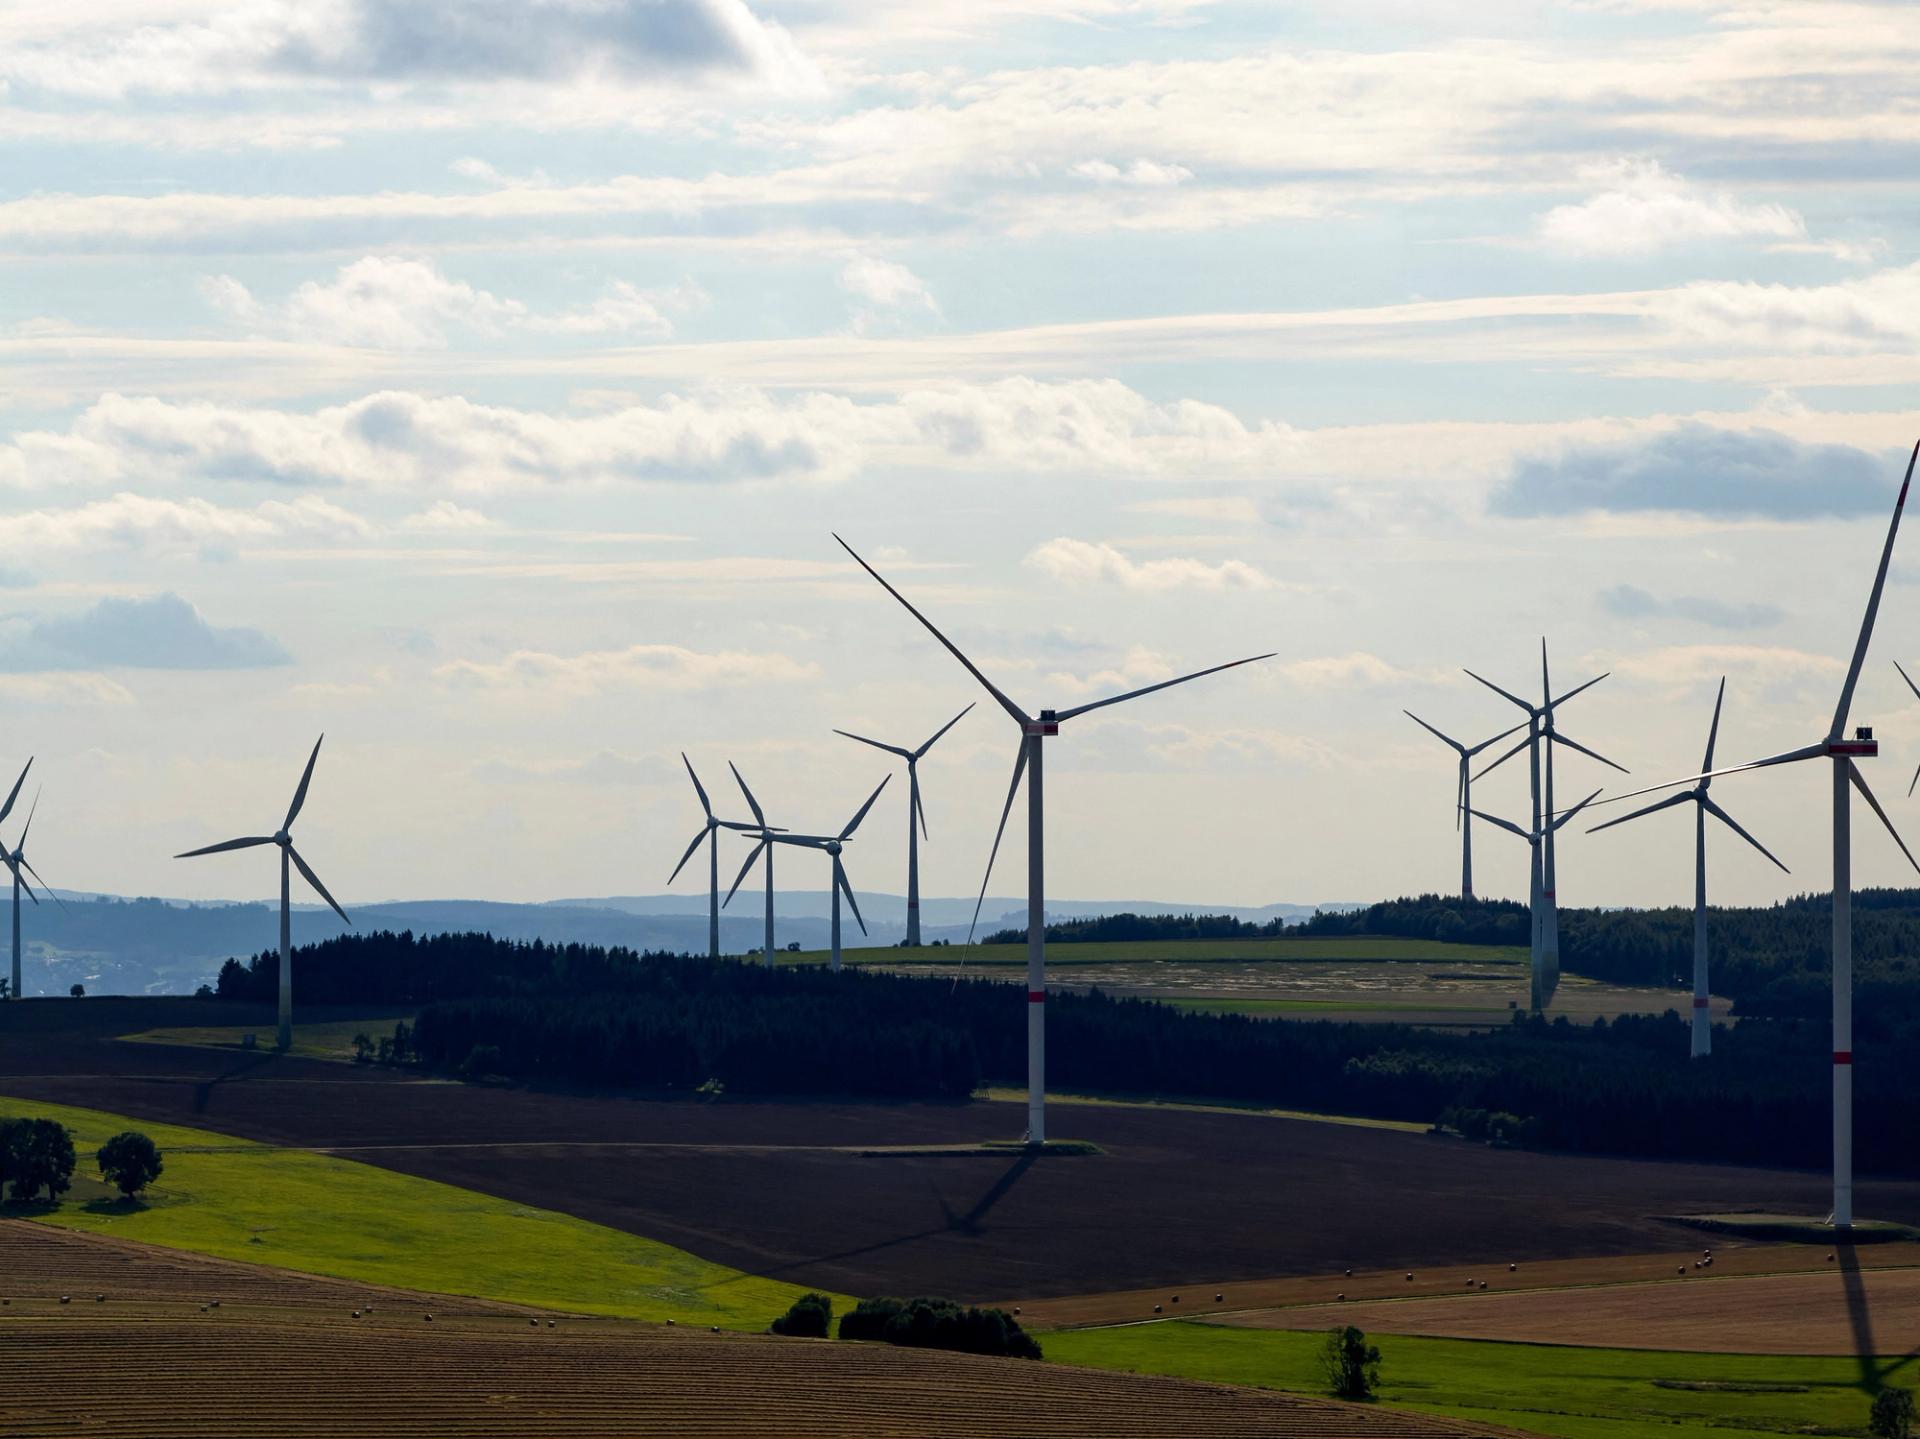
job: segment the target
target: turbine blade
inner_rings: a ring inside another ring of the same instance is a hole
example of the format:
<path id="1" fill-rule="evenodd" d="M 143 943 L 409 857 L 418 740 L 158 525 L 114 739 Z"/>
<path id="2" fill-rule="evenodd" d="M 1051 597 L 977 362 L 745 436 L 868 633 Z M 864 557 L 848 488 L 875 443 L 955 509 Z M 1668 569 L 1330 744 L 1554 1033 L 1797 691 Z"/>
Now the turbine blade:
<path id="1" fill-rule="evenodd" d="M 753 848 L 722 904 L 723 909 L 728 904 L 760 855 L 761 851 L 770 842 L 770 838 L 762 838 Z"/>
<path id="2" fill-rule="evenodd" d="M 1456 831 L 1460 830 L 1464 822 L 1464 812 L 1468 781 L 1468 759 L 1464 752 L 1460 756 L 1457 774 L 1456 795 Z"/>
<path id="3" fill-rule="evenodd" d="M 1713 768 L 1713 761 L 1717 740 L 1717 733 L 1722 711 L 1726 681 L 1724 675 L 1719 686 L 1705 755 L 1702 766 L 1703 772 L 1710 772 Z M 1710 779 L 1702 783 L 1703 790 L 1710 783 Z"/>
<path id="4" fill-rule="evenodd" d="M 30 831 L 32 822 L 37 810 L 37 804 L 41 793 L 37 790 L 19 840 L 16 849 L 23 851 Z"/>
<path id="5" fill-rule="evenodd" d="M 1551 820 L 1547 827 L 1549 831 L 1557 830 L 1567 824 L 1582 810 L 1594 801 L 1604 791 L 1597 789 L 1571 808 L 1563 813 L 1557 818 Z"/>
<path id="6" fill-rule="evenodd" d="M 911 758 L 911 752 L 902 747 L 888 744 L 851 732 L 835 729 L 835 733 L 904 758 Z"/>
<path id="7" fill-rule="evenodd" d="M 995 837 L 969 929 L 968 945 L 972 944 L 974 932 L 1000 844 L 1015 795 L 1018 791 L 1027 761 L 1027 738 L 1023 736 L 1019 746 L 1011 783 Z"/>
<path id="8" fill-rule="evenodd" d="M 1546 708 L 1555 709 L 1580 693 L 1608 677 L 1611 672 L 1606 672 L 1580 685 L 1564 694 L 1551 702 Z"/>
<path id="9" fill-rule="evenodd" d="M 274 843 L 273 837 L 265 836 L 253 836 L 226 841 L 175 855 L 175 858 L 195 857 L 205 855 Z"/>
<path id="10" fill-rule="evenodd" d="M 1916 462 L 1920 457 L 1920 442 L 1917 442 L 1910 458 L 1896 503 L 1846 680 L 1842 690 L 1829 733 L 1830 741 L 1842 738 L 1855 689 L 1871 639 L 1889 568 L 1892 552 Z"/>
<path id="11" fill-rule="evenodd" d="M 1615 769 L 1622 773 L 1631 773 L 1627 769 L 1573 740 L 1557 730 L 1547 732 L 1549 739 L 1554 743 L 1562 744 Z"/>
<path id="12" fill-rule="evenodd" d="M 1404 714 L 1432 734 L 1464 756 L 1468 753 L 1466 747 L 1442 732 L 1410 711 L 1402 709 Z"/>
<path id="13" fill-rule="evenodd" d="M 1826 743 L 1822 742 L 1743 764 L 1730 766 L 1667 781 L 1611 797 L 1600 803 L 1610 804 L 1681 785 L 1692 785 L 1710 778 L 1814 758 L 1827 757 Z"/>
<path id="14" fill-rule="evenodd" d="M 1023 725 L 1029 722 L 1029 717 L 999 689 L 929 620 L 875 570 L 836 533 L 834 538 L 860 566 L 898 601 L 953 655 L 996 700 L 1010 716 Z"/>
<path id="15" fill-rule="evenodd" d="M 917 786 L 913 790 L 912 798 L 921 830 L 923 839 L 930 841 L 930 837 L 925 816 L 923 799 Z M 910 826 L 913 820 L 910 816 Z"/>
<path id="16" fill-rule="evenodd" d="M 864 936 L 868 933 L 849 882 L 848 883 L 840 857 L 836 855 L 834 859 L 834 880 L 845 898 Z"/>
<path id="17" fill-rule="evenodd" d="M 1893 663 L 1917 698 L 1920 698 L 1920 685 L 1916 685 L 1914 681 L 1896 659 Z"/>
<path id="18" fill-rule="evenodd" d="M 683 750 L 682 755 L 683 761 L 706 815 L 711 819 L 712 815 L 712 809 L 708 796 L 691 765 L 690 761 Z"/>
<path id="19" fill-rule="evenodd" d="M 745 797 L 761 828 L 765 828 L 764 813 L 737 768 L 729 760 L 729 767 L 734 774 L 737 782 Z"/>
<path id="20" fill-rule="evenodd" d="M 1867 801 L 1916 871 L 1920 873 L 1920 862 L 1916 860 L 1871 791 L 1856 763 L 1849 759 L 1847 763 L 1851 781 Z"/>
<path id="21" fill-rule="evenodd" d="M 1785 873 L 1790 873 L 1789 869 L 1762 844 L 1734 820 L 1729 814 L 1710 798 L 1703 796 L 1701 801 L 1705 808 L 1760 852 Z"/>
<path id="22" fill-rule="evenodd" d="M 24 784 L 24 780 L 34 761 L 31 757 L 22 770 L 12 789 L 3 804 L 0 804 L 0 821 L 4 820 L 10 813 Z"/>
<path id="23" fill-rule="evenodd" d="M 974 703 L 969 703 L 964 709 L 938 731 L 912 754 L 911 758 L 917 759 L 924 756 L 938 740 L 963 718 L 974 707 Z"/>
<path id="24" fill-rule="evenodd" d="M 1525 751 L 1533 741 L 1530 733 L 1528 737 L 1482 768 L 1477 775 L 1472 776 L 1476 780 L 1483 778 L 1508 760 Z"/>
<path id="25" fill-rule="evenodd" d="M 1587 833 L 1593 833 L 1696 799 L 1696 794 L 1692 791 L 1682 791 L 1654 803 L 1615 819 L 1589 829 Z"/>
<path id="26" fill-rule="evenodd" d="M 287 852 L 293 863 L 308 883 L 326 902 L 345 923 L 352 927 L 352 921 L 293 846 L 288 843 Z"/>
<path id="27" fill-rule="evenodd" d="M 39 899 L 32 886 L 23 875 L 19 875 L 17 869 L 15 873 L 23 890 L 37 907 L 39 903 Z"/>
<path id="28" fill-rule="evenodd" d="M 1470 677 L 1527 711 L 1531 715 L 1536 713 L 1535 708 L 1530 703 L 1507 691 L 1471 671 L 1462 669 Z"/>
<path id="29" fill-rule="evenodd" d="M 1477 809 L 1470 809 L 1471 814 L 1510 832 L 1531 843 L 1534 837 L 1529 831 L 1505 819 Z"/>
<path id="30" fill-rule="evenodd" d="M 1910 782 L 1909 793 L 1909 797 L 1912 797 L 1916 785 L 1920 785 L 1920 767 L 1917 766 L 1913 781 Z"/>
<path id="31" fill-rule="evenodd" d="M 838 837 L 842 840 L 850 838 L 854 833 L 890 780 L 892 775 L 887 775 L 880 783 L 840 833 Z"/>
<path id="32" fill-rule="evenodd" d="M 1213 666 L 1193 673 L 1057 712 L 1056 720 L 1063 721 L 1096 709 L 1121 702 L 1225 670 L 1272 657 L 1275 651 Z"/>
<path id="33" fill-rule="evenodd" d="M 282 828 L 290 831 L 291 827 L 304 804 L 319 751 L 324 738 L 322 733 L 310 756 L 294 796 Z"/>
<path id="34" fill-rule="evenodd" d="M 1465 754 L 1469 758 L 1480 753 L 1494 744 L 1523 728 L 1527 726 L 1527 721 L 1522 721 L 1495 735 L 1488 739 L 1466 749 Z"/>
<path id="35" fill-rule="evenodd" d="M 702 829 L 693 839 L 680 861 L 675 867 L 668 881 L 669 886 L 684 866 L 693 856 L 701 844 L 711 832 L 711 826 Z"/>
<path id="36" fill-rule="evenodd" d="M 30 874 L 40 881 L 42 887 L 46 892 L 64 912 L 70 912 L 64 902 L 38 873 L 27 859 L 22 855 L 20 860 Z"/>

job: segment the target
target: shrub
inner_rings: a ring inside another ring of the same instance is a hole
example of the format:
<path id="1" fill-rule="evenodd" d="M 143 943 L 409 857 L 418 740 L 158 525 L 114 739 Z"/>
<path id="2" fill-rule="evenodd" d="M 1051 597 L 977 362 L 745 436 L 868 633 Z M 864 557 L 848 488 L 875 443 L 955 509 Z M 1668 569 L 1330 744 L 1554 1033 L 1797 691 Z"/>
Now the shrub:
<path id="1" fill-rule="evenodd" d="M 459 1067 L 459 1074 L 466 1079 L 479 1079 L 499 1073 L 503 1066 L 502 1054 L 498 1046 L 491 1044 L 475 1044 Z"/>
<path id="2" fill-rule="evenodd" d="M 373 1041 L 365 1032 L 355 1033 L 352 1042 L 354 1057 L 354 1063 L 364 1065 L 372 1062 L 375 1048 Z"/>
<path id="3" fill-rule="evenodd" d="M 97 1152 L 97 1163 L 103 1177 L 118 1188 L 124 1197 L 129 1199 L 160 1176 L 164 1166 L 161 1153 L 149 1137 L 139 1132 L 125 1131 L 108 1140 Z"/>
<path id="4" fill-rule="evenodd" d="M 0 1122 L 0 1174 L 12 1185 L 12 1197 L 17 1201 L 31 1201 L 44 1188 L 49 1202 L 54 1202 L 68 1190 L 76 1160 L 70 1132 L 56 1120 L 32 1118 Z"/>
<path id="5" fill-rule="evenodd" d="M 1353 1326 L 1328 1330 L 1320 1355 L 1320 1362 L 1330 1390 L 1337 1397 L 1350 1400 L 1372 1399 L 1378 1381 L 1381 1356 L 1378 1348 L 1369 1344 L 1363 1331 Z"/>
<path id="6" fill-rule="evenodd" d="M 787 1313 L 771 1322 L 771 1333 L 793 1337 L 827 1338 L 831 1332 L 832 1304 L 827 1296 L 812 1291 L 795 1301 Z"/>
<path id="7" fill-rule="evenodd" d="M 1876 1393 L 1870 1410 L 1869 1431 L 1877 1439 L 1910 1439 L 1915 1409 L 1914 1392 L 1905 1388 L 1886 1387 Z"/>
<path id="8" fill-rule="evenodd" d="M 948 1299 L 922 1297 L 906 1300 L 887 1298 L 864 1300 L 842 1320 L 839 1331 L 841 1339 L 878 1341 L 904 1347 L 936 1348 L 970 1353 L 1041 1359 L 1041 1348 L 1010 1315 L 999 1309 L 965 1308 Z"/>

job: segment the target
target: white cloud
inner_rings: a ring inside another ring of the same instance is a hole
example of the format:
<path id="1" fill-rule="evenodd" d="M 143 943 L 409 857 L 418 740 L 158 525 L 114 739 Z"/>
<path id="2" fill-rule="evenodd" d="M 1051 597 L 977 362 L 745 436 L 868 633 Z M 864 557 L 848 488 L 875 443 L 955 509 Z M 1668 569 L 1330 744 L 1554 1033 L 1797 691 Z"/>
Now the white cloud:
<path id="1" fill-rule="evenodd" d="M 424 511 L 406 517 L 401 523 L 406 529 L 450 533 L 471 533 L 494 527 L 495 522 L 482 512 L 461 506 L 449 500 L 440 500 Z"/>
<path id="2" fill-rule="evenodd" d="M 90 672 L 37 674 L 0 673 L 0 696 L 13 703 L 52 707 L 59 706 L 99 707 L 129 705 L 135 701 L 133 695 L 124 685 L 102 674 Z"/>
<path id="3" fill-rule="evenodd" d="M 1212 563 L 1182 556 L 1136 562 L 1111 545 L 1062 537 L 1043 543 L 1028 554 L 1025 563 L 1067 584 L 1106 583 L 1133 590 L 1160 591 L 1179 589 L 1225 590 L 1230 589 L 1262 590 L 1272 587 L 1273 582 L 1264 572 L 1238 559 Z"/>
<path id="4" fill-rule="evenodd" d="M 587 696 L 637 690 L 693 691 L 733 685 L 806 682 L 819 678 L 819 666 L 780 654 L 734 652 L 703 653 L 675 645 L 636 645 L 622 650 L 589 652 L 566 656 L 531 650 L 516 650 L 497 662 L 459 660 L 436 667 L 434 677 L 449 686 Z"/>
<path id="5" fill-rule="evenodd" d="M 1702 645 L 1665 647 L 1641 653 L 1617 656 L 1607 667 L 1630 678 L 1663 685 L 1679 685 L 1713 681 L 1729 673 L 1742 673 L 1761 681 L 1788 681 L 1831 676 L 1844 668 L 1838 659 L 1783 646 L 1729 645 Z"/>
<path id="6" fill-rule="evenodd" d="M 522 322 L 527 329 L 540 332 L 570 334 L 624 334 L 647 338 L 666 338 L 674 332 L 674 316 L 705 308 L 709 298 L 699 286 L 688 281 L 676 286 L 647 290 L 626 281 L 614 281 L 594 301 L 551 316 L 531 315 Z"/>
<path id="7" fill-rule="evenodd" d="M 1071 174 L 1105 185 L 1120 184 L 1147 187 L 1160 187 L 1177 185 L 1193 177 L 1193 172 L 1184 166 L 1163 164 L 1142 158 L 1124 167 L 1102 159 L 1084 161 L 1071 167 Z"/>
<path id="8" fill-rule="evenodd" d="M 1920 262 L 1828 285 L 1796 286 L 1738 281 L 1697 281 L 1663 294 L 1655 313 L 1682 338 L 1711 345 L 1802 352 L 1868 353 L 1891 348 L 1910 353 L 1920 346 Z"/>
<path id="9" fill-rule="evenodd" d="M 855 254 L 846 261 L 838 276 L 840 288 L 857 303 L 853 318 L 854 333 L 866 334 L 888 326 L 898 327 L 909 313 L 921 312 L 939 318 L 939 305 L 923 280 L 905 265 L 864 254 Z"/>
<path id="10" fill-rule="evenodd" d="M 1747 205 L 1726 192 L 1704 190 L 1651 160 L 1624 160 L 1587 170 L 1586 177 L 1607 187 L 1579 204 L 1558 206 L 1541 217 L 1536 228 L 1540 241 L 1549 248 L 1578 257 L 1637 257 L 1696 242 L 1753 239 L 1794 241 L 1805 239 L 1805 222 L 1797 212 L 1776 204 Z"/>
<path id="11" fill-rule="evenodd" d="M 1345 655 L 1276 663 L 1269 662 L 1269 668 L 1287 681 L 1302 688 L 1316 690 L 1338 690 L 1392 684 L 1406 684 L 1424 677 L 1394 665 L 1368 652 L 1356 651 Z"/>
<path id="12" fill-rule="evenodd" d="M 247 544 L 295 538 L 330 539 L 366 536 L 372 529 L 363 519 L 317 496 L 303 496 L 290 501 L 267 501 L 250 508 L 224 507 L 196 497 L 177 500 L 126 492 L 66 510 L 43 509 L 0 517 L 0 544 L 16 553 L 77 552 L 117 549 L 151 552 L 222 552 Z"/>

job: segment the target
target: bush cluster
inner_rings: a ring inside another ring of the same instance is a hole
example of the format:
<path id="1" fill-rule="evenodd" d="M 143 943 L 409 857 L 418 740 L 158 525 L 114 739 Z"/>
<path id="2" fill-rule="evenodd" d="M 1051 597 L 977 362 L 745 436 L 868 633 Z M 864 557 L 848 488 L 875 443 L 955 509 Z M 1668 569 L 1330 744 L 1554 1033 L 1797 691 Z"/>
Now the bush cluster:
<path id="1" fill-rule="evenodd" d="M 919 1297 L 910 1299 L 882 1298 L 864 1300 L 840 1321 L 840 1339 L 884 1342 L 898 1346 L 941 1349 L 976 1354 L 995 1355 L 1039 1360 L 1042 1356 L 1039 1344 L 1023 1330 L 1018 1321 L 1002 1310 L 963 1307 L 950 1299 Z"/>

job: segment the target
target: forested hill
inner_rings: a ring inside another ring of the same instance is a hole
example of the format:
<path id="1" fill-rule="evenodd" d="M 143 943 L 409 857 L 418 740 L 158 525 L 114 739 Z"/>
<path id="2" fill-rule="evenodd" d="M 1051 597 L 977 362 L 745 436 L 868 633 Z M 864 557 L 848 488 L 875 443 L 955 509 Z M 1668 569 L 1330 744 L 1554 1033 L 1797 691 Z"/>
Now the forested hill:
<path id="1" fill-rule="evenodd" d="M 1227 916 L 1122 914 L 1047 925 L 1048 943 L 1343 936 L 1399 936 L 1460 943 L 1522 945 L 1528 944 L 1528 909 L 1517 902 L 1427 895 L 1398 899 L 1347 912 L 1323 912 L 1298 923 L 1250 924 Z M 1799 1013 L 1824 996 L 1830 959 L 1831 905 L 1828 894 L 1810 894 L 1763 908 L 1711 908 L 1708 915 L 1715 992 L 1732 995 L 1742 1014 Z M 1683 986 L 1691 982 L 1692 909 L 1560 909 L 1561 967 L 1571 973 L 1636 985 Z M 1920 889 L 1870 889 L 1855 891 L 1853 920 L 1855 976 L 1864 984 L 1920 985 Z M 1024 943 L 1024 930 L 1004 930 L 988 938 L 989 943 Z"/>

